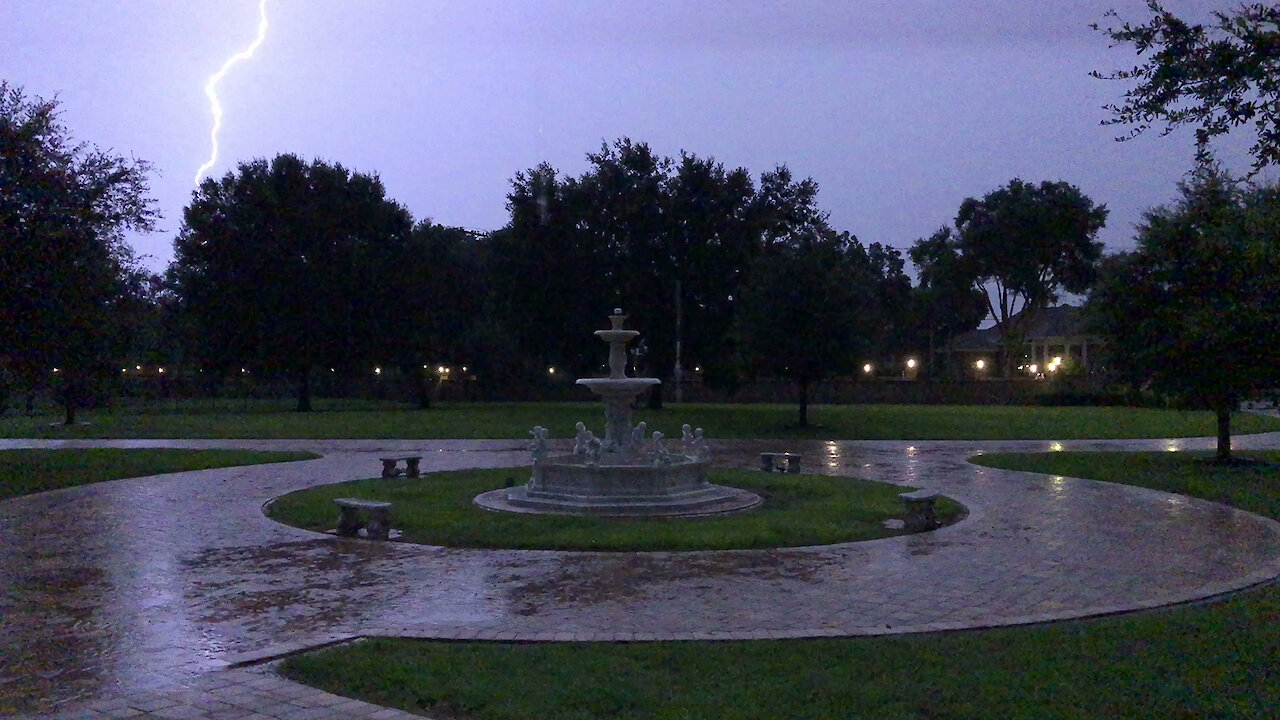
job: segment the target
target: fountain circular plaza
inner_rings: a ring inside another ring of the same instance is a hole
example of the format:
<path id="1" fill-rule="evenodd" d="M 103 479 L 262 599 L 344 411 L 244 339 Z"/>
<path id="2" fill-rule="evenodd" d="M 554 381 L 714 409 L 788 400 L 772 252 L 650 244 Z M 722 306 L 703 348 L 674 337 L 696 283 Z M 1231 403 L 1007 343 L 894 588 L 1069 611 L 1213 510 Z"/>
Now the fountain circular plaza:
<path id="1" fill-rule="evenodd" d="M 513 512 L 621 516 L 679 516 L 734 512 L 760 504 L 760 496 L 745 490 L 710 483 L 707 478 L 709 459 L 702 428 L 683 427 L 682 438 L 669 449 L 662 433 L 655 431 L 647 438 L 645 423 L 632 427 L 632 403 L 639 394 L 661 382 L 656 378 L 626 377 L 626 345 L 640 333 L 622 328 L 627 316 L 615 308 L 610 328 L 594 334 L 609 345 L 609 378 L 580 378 L 576 382 L 602 398 L 605 406 L 606 423 L 604 438 L 598 437 L 579 421 L 572 454 L 549 455 L 547 429 L 535 426 L 530 447 L 532 466 L 530 480 L 523 486 L 493 490 L 477 496 L 474 501 L 483 508 Z"/>

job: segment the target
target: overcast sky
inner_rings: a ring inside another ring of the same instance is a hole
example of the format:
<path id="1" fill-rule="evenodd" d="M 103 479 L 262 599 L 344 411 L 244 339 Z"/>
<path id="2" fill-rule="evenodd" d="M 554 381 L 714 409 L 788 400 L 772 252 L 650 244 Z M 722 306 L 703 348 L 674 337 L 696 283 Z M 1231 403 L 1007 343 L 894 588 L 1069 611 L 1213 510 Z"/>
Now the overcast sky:
<path id="1" fill-rule="evenodd" d="M 1020 177 L 1029 181 L 1066 180 L 1112 211 L 1102 238 L 1112 250 L 1128 247 L 1142 210 L 1170 201 L 1194 154 L 1190 132 L 1115 143 L 1116 128 L 1100 127 L 1104 103 L 1120 100 L 1126 85 L 1090 78 L 1087 72 L 1133 65 L 1136 56 L 1088 27 L 1113 6 L 1125 20 L 1145 20 L 1143 0 L 1050 0 L 614 1 L 266 0 L 270 28 L 256 56 L 231 70 L 219 87 L 225 114 L 217 176 L 244 160 L 290 152 L 380 174 L 392 196 L 420 218 L 484 231 L 506 222 L 505 198 L 513 173 L 545 161 L 572 175 L 584 171 L 585 154 L 624 135 L 648 143 L 659 153 L 674 156 L 682 149 L 759 173 L 782 163 L 820 183 L 819 201 L 835 228 L 903 249 L 952 220 L 961 202 Z M 31 94 L 61 98 L 64 120 L 76 138 L 150 161 L 159 172 L 150 185 L 164 218 L 157 233 L 132 240 L 156 270 L 168 262 L 196 169 L 209 157 L 211 114 L 203 89 L 207 77 L 255 38 L 258 0 L 4 0 L 0 5 L 0 76 Z M 1211 9 L 1231 9 L 1236 2 L 1171 0 L 1165 4 L 1183 17 L 1205 18 Z M 1248 170 L 1247 135 L 1220 146 L 1229 167 Z"/>

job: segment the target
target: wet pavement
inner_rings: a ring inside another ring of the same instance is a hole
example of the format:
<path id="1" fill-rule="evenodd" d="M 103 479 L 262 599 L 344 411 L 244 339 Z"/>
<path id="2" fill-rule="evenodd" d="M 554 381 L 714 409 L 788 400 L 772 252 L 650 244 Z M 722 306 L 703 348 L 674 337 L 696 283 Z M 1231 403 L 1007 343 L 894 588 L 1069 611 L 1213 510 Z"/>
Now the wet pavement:
<path id="1" fill-rule="evenodd" d="M 41 712 L 89 717 L 128 717 L 144 712 L 163 717 L 392 717 L 384 710 L 286 683 L 258 667 L 238 666 L 350 637 L 379 635 L 502 640 L 579 640 L 726 639 L 869 635 L 1011 625 L 1143 609 L 1219 595 L 1280 577 L 1280 523 L 1212 503 L 1134 487 L 976 467 L 965 459 L 980 452 L 1068 449 L 1185 450 L 1212 447 L 1211 439 L 1138 441 L 1018 442 L 901 442 L 733 441 L 712 444 L 717 464 L 753 468 L 762 449 L 801 452 L 808 472 L 861 477 L 938 490 L 969 507 L 965 520 L 934 532 L 859 543 L 762 551 L 631 553 L 466 550 L 343 539 L 282 526 L 266 518 L 260 508 L 271 498 L 300 488 L 377 475 L 381 453 L 421 449 L 424 470 L 526 465 L 528 456 L 518 441 L 154 441 L 66 441 L 0 440 L 0 447 L 176 447 L 310 450 L 325 455 L 319 460 L 180 473 L 97 484 L 0 501 L 0 713 Z M 1280 448 L 1280 432 L 1235 438 L 1236 448 Z"/>

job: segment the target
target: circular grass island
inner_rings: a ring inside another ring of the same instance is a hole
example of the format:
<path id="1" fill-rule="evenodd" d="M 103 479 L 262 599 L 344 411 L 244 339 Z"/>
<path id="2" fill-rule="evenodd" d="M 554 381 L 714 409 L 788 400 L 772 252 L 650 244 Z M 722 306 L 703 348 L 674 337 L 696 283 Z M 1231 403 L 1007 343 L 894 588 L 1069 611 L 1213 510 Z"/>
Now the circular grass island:
<path id="1" fill-rule="evenodd" d="M 282 523 L 323 533 L 336 525 L 335 498 L 346 497 L 393 502 L 392 526 L 401 532 L 400 541 L 449 547 L 603 551 L 662 551 L 756 549 L 818 545 L 877 539 L 905 534 L 900 528 L 886 527 L 886 521 L 903 518 L 903 505 L 898 496 L 911 488 L 855 478 L 767 473 L 752 470 L 714 469 L 708 473 L 711 482 L 750 490 L 763 498 L 762 504 L 744 512 L 694 517 L 634 518 L 518 514 L 486 510 L 472 503 L 478 493 L 524 482 L 531 471 L 526 467 L 428 473 L 419 478 L 367 479 L 310 488 L 276 498 L 265 508 L 269 517 Z M 946 497 L 937 501 L 937 517 L 944 526 L 964 517 L 964 506 Z"/>

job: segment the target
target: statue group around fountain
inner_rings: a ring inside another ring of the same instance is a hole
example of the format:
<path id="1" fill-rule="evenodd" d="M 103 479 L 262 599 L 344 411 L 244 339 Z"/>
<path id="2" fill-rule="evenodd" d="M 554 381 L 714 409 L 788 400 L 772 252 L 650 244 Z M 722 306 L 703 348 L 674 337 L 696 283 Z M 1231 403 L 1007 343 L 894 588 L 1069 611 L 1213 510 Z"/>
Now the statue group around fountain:
<path id="1" fill-rule="evenodd" d="M 631 430 L 630 445 L 651 465 L 670 465 L 674 457 L 664 444 L 664 434 L 659 431 L 654 431 L 649 442 L 645 441 L 646 423 L 642 421 Z M 572 455 L 584 458 L 587 465 L 598 465 L 601 460 L 601 454 L 605 447 L 604 442 L 581 422 L 577 422 Z M 703 428 L 692 429 L 689 424 L 683 424 L 681 453 L 693 461 L 702 461 L 708 458 Z M 548 449 L 548 430 L 541 426 L 536 426 L 530 431 L 533 438 L 529 445 L 532 463 L 537 466 L 546 460 Z M 622 444 L 615 442 L 611 450 L 619 451 L 623 449 Z"/>

